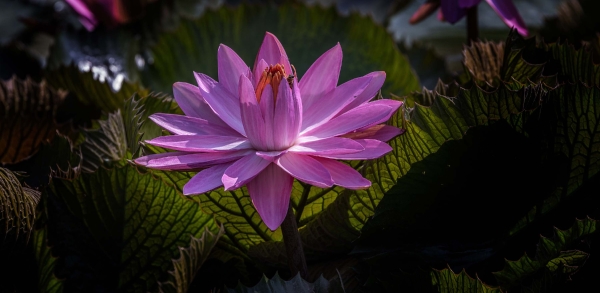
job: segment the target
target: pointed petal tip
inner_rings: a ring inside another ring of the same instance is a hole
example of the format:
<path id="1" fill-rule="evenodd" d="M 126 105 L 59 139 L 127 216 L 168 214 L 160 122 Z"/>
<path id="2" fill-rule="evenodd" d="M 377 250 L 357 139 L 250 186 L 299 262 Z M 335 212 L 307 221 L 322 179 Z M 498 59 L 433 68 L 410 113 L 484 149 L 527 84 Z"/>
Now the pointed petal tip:
<path id="1" fill-rule="evenodd" d="M 146 166 L 148 164 L 148 160 L 147 156 L 142 156 L 144 157 L 140 157 L 133 160 L 134 163 L 141 166 Z"/>
<path id="2" fill-rule="evenodd" d="M 275 231 L 280 227 L 284 219 L 281 219 L 281 221 L 270 221 L 268 222 L 264 220 L 263 221 L 268 228 L 272 231 L 274 232 Z"/>

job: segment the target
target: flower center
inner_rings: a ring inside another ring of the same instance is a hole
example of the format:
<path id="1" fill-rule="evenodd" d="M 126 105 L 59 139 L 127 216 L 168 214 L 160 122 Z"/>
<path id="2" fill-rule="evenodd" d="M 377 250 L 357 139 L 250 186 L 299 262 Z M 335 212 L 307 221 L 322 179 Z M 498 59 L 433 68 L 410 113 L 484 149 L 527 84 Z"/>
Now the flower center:
<path id="1" fill-rule="evenodd" d="M 288 79 L 288 83 L 290 83 L 290 89 L 291 87 L 291 79 L 295 76 L 293 75 L 287 76 L 283 65 L 278 63 L 279 64 L 269 66 L 264 70 L 257 84 L 255 91 L 256 97 L 258 102 L 260 102 L 262 94 L 266 85 L 270 84 L 273 92 L 273 97 L 276 102 L 278 92 L 278 88 L 280 84 L 283 79 Z"/>

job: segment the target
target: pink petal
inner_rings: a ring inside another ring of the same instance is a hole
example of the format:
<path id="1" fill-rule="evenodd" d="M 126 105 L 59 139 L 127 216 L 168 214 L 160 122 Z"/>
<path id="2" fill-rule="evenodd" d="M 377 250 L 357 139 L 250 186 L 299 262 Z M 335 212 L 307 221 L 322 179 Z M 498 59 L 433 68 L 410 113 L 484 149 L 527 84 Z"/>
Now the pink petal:
<path id="1" fill-rule="evenodd" d="M 486 0 L 489 5 L 490 5 L 506 24 L 508 26 L 512 28 L 516 28 L 519 34 L 523 36 L 528 36 L 528 32 L 525 24 L 514 4 L 511 0 Z"/>
<path id="2" fill-rule="evenodd" d="M 368 103 L 351 110 L 339 116 L 332 119 L 326 123 L 314 129 L 302 134 L 301 141 L 306 141 L 327 138 L 345 134 L 353 131 L 373 124 L 391 115 L 396 110 L 390 106 Z"/>
<path id="3" fill-rule="evenodd" d="M 256 88 L 256 86 L 260 79 L 265 69 L 269 66 L 264 59 L 260 59 L 256 65 L 255 66 L 253 72 L 253 84 Z"/>
<path id="4" fill-rule="evenodd" d="M 337 87 L 332 91 L 324 96 L 310 107 L 308 111 L 304 111 L 303 116 L 303 122 L 302 131 L 307 131 L 315 128 L 325 123 L 335 116 L 335 115 L 364 91 L 371 81 L 372 77 L 368 76 L 364 76 L 349 81 Z"/>
<path id="5" fill-rule="evenodd" d="M 173 114 L 157 113 L 149 116 L 149 118 L 158 125 L 174 134 L 183 135 L 209 135 L 232 136 L 240 136 L 240 134 L 226 125 L 224 126 L 216 125 L 206 120 L 199 118 Z"/>
<path id="6" fill-rule="evenodd" d="M 428 1 L 419 6 L 419 7 L 416 12 L 415 11 L 411 17 L 410 16 L 409 23 L 412 24 L 416 24 L 420 22 L 424 19 L 431 15 L 440 5 L 440 1 Z"/>
<path id="7" fill-rule="evenodd" d="M 279 150 L 288 148 L 292 145 L 298 135 L 299 124 L 301 124 L 301 117 L 302 113 L 300 108 L 301 102 L 292 92 L 287 82 L 280 82 L 278 90 L 278 96 L 276 100 L 273 123 L 273 130 L 275 149 Z"/>
<path id="8" fill-rule="evenodd" d="M 335 185 L 341 186 L 345 188 L 356 190 L 357 189 L 365 189 L 371 187 L 371 182 L 363 177 L 361 174 L 351 167 L 343 163 L 334 160 L 323 158 L 314 158 L 317 160 L 326 168 L 331 175 Z"/>
<path id="9" fill-rule="evenodd" d="M 288 211 L 293 181 L 293 177 L 274 164 L 271 164 L 251 181 L 247 185 L 248 191 L 254 205 L 261 218 L 267 227 L 273 231 L 277 229 L 283 221 Z"/>
<path id="10" fill-rule="evenodd" d="M 299 88 L 302 95 L 303 108 L 308 109 L 314 103 L 318 102 L 321 97 L 335 88 L 338 82 L 340 72 L 342 63 L 342 56 L 343 56 L 340 44 L 338 42 L 334 47 L 323 54 L 316 60 L 302 77 L 299 84 Z"/>
<path id="11" fill-rule="evenodd" d="M 247 77 L 243 75 L 239 77 L 240 112 L 241 112 L 243 126 L 249 140 L 255 149 L 266 149 L 266 136 L 265 123 L 251 82 Z"/>
<path id="12" fill-rule="evenodd" d="M 283 150 L 281 151 L 256 151 L 256 155 L 262 158 L 271 162 L 275 162 L 280 156 L 288 152 L 288 150 Z"/>
<path id="13" fill-rule="evenodd" d="M 387 106 L 391 108 L 392 110 L 382 117 L 374 122 L 362 127 L 362 129 L 358 129 L 359 131 L 372 126 L 383 123 L 387 122 L 391 117 L 398 109 L 400 107 L 404 104 L 403 103 L 402 101 L 393 100 L 389 99 L 382 99 L 374 101 L 367 103 L 369 104 L 363 104 L 356 109 L 370 105 L 371 106 L 379 105 L 382 106 Z"/>
<path id="14" fill-rule="evenodd" d="M 349 138 L 332 137 L 320 140 L 319 140 L 300 143 L 289 148 L 288 151 L 298 154 L 318 155 L 339 154 L 343 154 L 354 153 L 359 152 L 364 150 L 364 147 L 360 144 Z"/>
<path id="15" fill-rule="evenodd" d="M 377 71 L 379 72 L 373 72 L 366 75 L 365 76 L 373 77 L 372 78 L 369 84 L 365 90 L 361 93 L 340 111 L 339 110 L 338 115 L 342 114 L 363 104 L 373 99 L 384 83 L 387 74 L 383 71 Z"/>
<path id="16" fill-rule="evenodd" d="M 65 0 L 71 7 L 80 17 L 80 21 L 87 31 L 92 31 L 98 23 L 98 21 L 95 16 L 92 12 L 87 6 L 83 0 Z"/>
<path id="17" fill-rule="evenodd" d="M 237 150 L 248 149 L 252 147 L 248 140 L 246 138 L 227 136 L 205 135 L 202 136 L 198 135 L 173 135 L 169 136 L 161 136 L 145 142 L 153 145 L 179 151 L 196 152 L 219 152 Z"/>
<path id="18" fill-rule="evenodd" d="M 256 153 L 251 153 L 238 160 L 231 165 L 224 173 L 222 177 L 222 181 L 225 188 L 225 190 L 232 190 L 241 187 L 251 180 L 269 165 L 271 162 L 260 157 L 255 154 Z"/>
<path id="19" fill-rule="evenodd" d="M 253 72 L 257 71 L 259 61 L 262 59 L 269 65 L 282 64 L 284 67 L 286 74 L 292 74 L 292 70 L 286 53 L 283 47 L 277 38 L 272 33 L 266 32 L 264 39 L 259 51 L 255 60 L 255 64 Z"/>
<path id="20" fill-rule="evenodd" d="M 464 17 L 466 13 L 465 9 L 460 7 L 459 4 L 459 0 L 445 0 L 441 1 L 441 9 L 443 13 L 445 20 L 453 24 L 459 21 L 460 19 Z"/>
<path id="21" fill-rule="evenodd" d="M 201 171 L 193 177 L 184 185 L 183 190 L 183 195 L 188 195 L 201 194 L 222 186 L 221 177 L 223 173 L 232 163 L 227 163 L 225 164 L 217 165 Z"/>
<path id="22" fill-rule="evenodd" d="M 213 153 L 200 153 L 178 152 L 171 152 L 158 154 L 154 154 L 138 158 L 134 160 L 135 163 L 149 168 L 161 170 L 191 170 L 209 167 L 213 165 L 226 163 L 240 158 L 252 151 L 246 150 L 237 151 Z"/>
<path id="23" fill-rule="evenodd" d="M 267 84 L 264 89 L 261 96 L 260 105 L 261 110 L 264 120 L 265 141 L 264 143 L 267 150 L 275 150 L 275 140 L 274 138 L 275 134 L 274 121 L 275 103 L 272 88 L 270 84 Z"/>
<path id="24" fill-rule="evenodd" d="M 302 114 L 304 110 L 303 111 L 302 100 L 302 96 L 298 85 L 298 81 L 296 77 L 295 76 L 292 82 L 292 93 L 295 106 L 294 110 L 296 114 L 295 114 L 298 118 L 294 123 L 293 129 L 294 133 L 299 134 L 302 126 Z"/>
<path id="25" fill-rule="evenodd" d="M 213 111 L 219 117 L 232 128 L 245 136 L 246 134 L 241 119 L 239 102 L 239 98 L 230 93 L 210 77 L 204 74 L 199 73 L 195 73 L 195 76 L 198 83 L 200 92 L 203 98 Z"/>
<path id="26" fill-rule="evenodd" d="M 292 176 L 301 181 L 321 188 L 330 187 L 333 185 L 333 180 L 325 167 L 315 159 L 309 156 L 288 152 L 276 160 L 276 164 Z"/>
<path id="27" fill-rule="evenodd" d="M 233 96 L 237 97 L 238 95 L 239 80 L 241 75 L 252 78 L 251 75 L 250 69 L 240 57 L 232 49 L 225 45 L 221 44 L 218 50 L 218 76 L 219 84 L 229 91 Z"/>
<path id="28" fill-rule="evenodd" d="M 380 157 L 393 150 L 390 146 L 384 142 L 378 140 L 370 139 L 357 139 L 355 141 L 361 144 L 365 149 L 365 150 L 355 153 L 334 155 L 318 155 L 318 156 L 326 158 L 345 160 L 362 160 L 375 159 Z"/>
<path id="29" fill-rule="evenodd" d="M 184 113 L 185 115 L 204 119 L 218 125 L 229 127 L 222 119 L 218 117 L 204 100 L 200 94 L 200 91 L 198 87 L 184 82 L 176 82 L 173 86 L 173 94 L 177 103 Z"/>
<path id="30" fill-rule="evenodd" d="M 391 140 L 391 139 L 404 133 L 406 129 L 401 129 L 396 127 L 387 125 L 380 124 L 376 125 L 366 128 L 360 129 L 354 132 L 348 133 L 342 136 L 346 138 L 357 139 L 375 139 L 384 142 Z"/>

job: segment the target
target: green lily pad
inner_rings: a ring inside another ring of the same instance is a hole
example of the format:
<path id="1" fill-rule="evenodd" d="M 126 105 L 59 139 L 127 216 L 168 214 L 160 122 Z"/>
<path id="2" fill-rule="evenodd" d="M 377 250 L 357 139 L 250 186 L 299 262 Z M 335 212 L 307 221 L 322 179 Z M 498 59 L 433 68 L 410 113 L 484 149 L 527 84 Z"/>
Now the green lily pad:
<path id="1" fill-rule="evenodd" d="M 173 33 L 166 33 L 160 36 L 156 45 L 150 49 L 153 62 L 141 72 L 142 82 L 147 86 L 165 92 L 170 92 L 173 82 L 183 81 L 195 84 L 193 72 L 200 72 L 217 78 L 217 50 L 220 43 L 225 44 L 235 50 L 248 65 L 252 66 L 265 32 L 270 32 L 276 35 L 283 45 L 291 62 L 295 67 L 300 77 L 319 56 L 339 42 L 344 54 L 340 83 L 373 71 L 386 71 L 387 78 L 383 88 L 384 97 L 390 93 L 405 94 L 419 89 L 419 83 L 407 60 L 400 52 L 384 28 L 373 23 L 371 19 L 354 14 L 345 17 L 339 16 L 334 8 L 309 7 L 292 4 L 278 6 L 241 5 L 233 9 L 225 7 L 205 15 L 196 20 L 184 20 Z"/>

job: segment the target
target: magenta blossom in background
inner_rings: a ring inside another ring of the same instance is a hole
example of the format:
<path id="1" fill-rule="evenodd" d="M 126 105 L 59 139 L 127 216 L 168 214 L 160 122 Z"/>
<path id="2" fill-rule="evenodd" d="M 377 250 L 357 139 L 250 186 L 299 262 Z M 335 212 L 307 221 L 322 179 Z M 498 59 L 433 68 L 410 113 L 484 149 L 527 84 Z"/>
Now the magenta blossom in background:
<path id="1" fill-rule="evenodd" d="M 279 227 L 287 213 L 294 178 L 305 183 L 324 188 L 336 185 L 351 189 L 366 189 L 372 184 L 353 168 L 335 160 L 362 160 L 379 158 L 393 149 L 385 142 L 402 133 L 401 129 L 384 124 L 403 103 L 387 99 L 371 101 L 384 83 L 385 73 L 381 71 L 367 74 L 337 86 L 342 62 L 342 51 L 339 43 L 317 59 L 299 81 L 279 40 L 272 33 L 267 33 L 261 46 L 252 69 L 229 47 L 221 44 L 218 50 L 218 82 L 203 73 L 194 73 L 199 87 L 181 82 L 173 84 L 174 97 L 186 116 L 170 114 L 152 114 L 150 119 L 173 134 L 145 141 L 150 144 L 177 151 L 140 157 L 134 162 L 149 168 L 178 171 L 201 170 L 182 188 L 185 195 L 201 194 L 222 186 L 228 191 L 247 186 L 252 202 L 265 224 L 273 231 Z"/>
<path id="2" fill-rule="evenodd" d="M 482 0 L 430 0 L 421 6 L 413 15 L 409 21 L 414 24 L 419 22 L 428 16 L 439 7 L 441 6 L 441 9 L 438 14 L 438 18 L 441 20 L 445 20 L 453 24 L 457 22 L 465 16 L 466 10 L 479 4 Z M 517 10 L 512 0 L 486 0 L 486 1 L 509 27 L 514 27 L 520 35 L 527 36 L 528 32 L 524 22 Z"/>
<path id="3" fill-rule="evenodd" d="M 122 4 L 120 0 L 65 0 L 75 11 L 79 15 L 79 19 L 83 26 L 89 31 L 93 31 L 101 20 L 105 22 L 109 27 L 118 24 L 127 22 L 127 18 L 123 10 Z"/>

